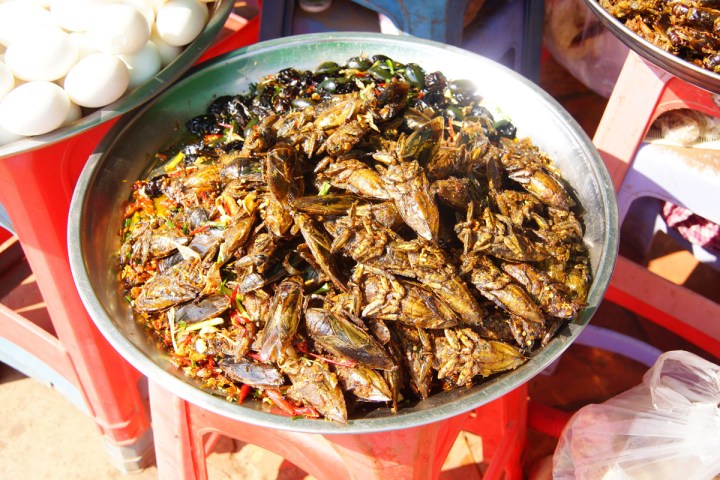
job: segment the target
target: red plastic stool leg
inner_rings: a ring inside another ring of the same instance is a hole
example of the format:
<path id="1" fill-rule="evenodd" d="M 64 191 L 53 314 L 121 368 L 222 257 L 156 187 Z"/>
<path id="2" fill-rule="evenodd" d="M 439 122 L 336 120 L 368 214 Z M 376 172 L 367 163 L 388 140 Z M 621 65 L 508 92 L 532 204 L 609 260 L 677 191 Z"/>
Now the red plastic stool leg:
<path id="1" fill-rule="evenodd" d="M 606 299 L 640 315 L 650 319 L 655 323 L 696 345 L 706 351 L 720 358 L 720 323 L 718 319 L 718 305 L 712 300 L 690 290 L 678 291 L 678 286 L 659 276 L 648 272 L 646 268 L 619 255 L 611 282 L 605 295 Z"/>
<path id="2" fill-rule="evenodd" d="M 624 178 L 631 161 L 652 121 L 652 114 L 667 83 L 674 76 L 648 64 L 633 52 L 630 52 L 615 85 L 637 85 L 638 92 L 616 92 L 610 98 L 593 140 L 600 153 L 609 172 L 616 191 L 618 190 Z"/>
<path id="3" fill-rule="evenodd" d="M 495 400 L 473 411 L 462 429 L 482 437 L 483 457 L 489 459 L 489 467 L 485 474 L 484 479 L 490 480 L 502 478 L 509 480 L 522 478 L 522 456 L 526 443 L 527 421 L 527 385 L 523 385 Z"/>
<path id="4" fill-rule="evenodd" d="M 43 347 L 54 344 L 46 342 L 26 342 L 30 352 L 53 367 L 53 359 L 61 355 L 67 356 L 74 372 L 68 373 L 69 381 L 76 382 L 90 413 L 103 434 L 107 450 L 116 466 L 122 470 L 132 471 L 142 467 L 149 455 L 152 444 L 148 418 L 137 383 L 141 377 L 107 342 L 95 327 L 84 307 L 75 287 L 69 264 L 66 237 L 70 201 L 75 183 L 85 162 L 99 140 L 110 127 L 112 122 L 106 123 L 87 132 L 36 150 L 31 150 L 0 158 L 0 201 L 6 209 L 45 302 L 59 342 L 53 352 L 44 351 Z M 5 320 L 20 325 L 0 333 L 5 338 L 21 331 L 30 334 L 33 328 L 23 328 L 21 316 L 4 314 Z"/>
<path id="5" fill-rule="evenodd" d="M 159 479 L 187 480 L 207 478 L 206 455 L 204 436 L 211 433 L 218 433 L 256 445 L 278 454 L 320 480 L 353 479 L 371 480 L 436 479 L 449 452 L 466 419 L 465 415 L 418 427 L 381 433 L 328 435 L 297 433 L 256 426 L 232 420 L 186 402 L 151 382 L 150 395 Z"/>

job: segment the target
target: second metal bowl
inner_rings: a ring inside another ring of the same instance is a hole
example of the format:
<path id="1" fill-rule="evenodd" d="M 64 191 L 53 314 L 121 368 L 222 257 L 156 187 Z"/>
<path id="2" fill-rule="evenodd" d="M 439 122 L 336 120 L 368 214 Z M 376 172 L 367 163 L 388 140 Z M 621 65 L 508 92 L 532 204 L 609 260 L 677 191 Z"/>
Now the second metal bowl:
<path id="1" fill-rule="evenodd" d="M 654 65 L 689 83 L 714 93 L 720 93 L 720 75 L 696 65 L 684 59 L 665 51 L 636 34 L 628 28 L 618 19 L 605 10 L 597 0 L 583 0 L 589 9 L 598 17 L 603 25 L 630 49 Z"/>

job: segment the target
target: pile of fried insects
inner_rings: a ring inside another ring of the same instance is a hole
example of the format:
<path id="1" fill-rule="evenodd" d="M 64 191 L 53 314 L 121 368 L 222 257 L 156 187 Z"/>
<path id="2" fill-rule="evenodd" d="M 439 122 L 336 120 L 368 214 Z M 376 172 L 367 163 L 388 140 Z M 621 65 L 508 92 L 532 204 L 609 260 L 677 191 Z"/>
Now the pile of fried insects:
<path id="1" fill-rule="evenodd" d="M 440 72 L 426 73 L 418 64 L 401 64 L 383 55 L 350 58 L 343 66 L 327 61 L 311 72 L 287 68 L 250 86 L 247 94 L 219 96 L 204 113 L 189 120 L 179 141 L 155 156 L 156 161 L 147 177 L 135 183 L 123 213 L 120 280 L 134 314 L 183 373 L 231 401 L 242 402 L 250 395 L 272 412 L 344 422 L 380 406 L 394 411 L 445 390 L 471 386 L 487 376 L 517 368 L 584 307 L 591 278 L 588 254 L 577 207 L 549 159 L 528 140 L 516 138 L 516 128 L 507 120 L 495 120 L 467 80 L 450 81 Z"/>
<path id="2" fill-rule="evenodd" d="M 716 73 L 720 73 L 720 0 L 598 0 L 600 5 L 610 14 L 619 20 L 632 32 L 663 50 L 691 63 Z"/>

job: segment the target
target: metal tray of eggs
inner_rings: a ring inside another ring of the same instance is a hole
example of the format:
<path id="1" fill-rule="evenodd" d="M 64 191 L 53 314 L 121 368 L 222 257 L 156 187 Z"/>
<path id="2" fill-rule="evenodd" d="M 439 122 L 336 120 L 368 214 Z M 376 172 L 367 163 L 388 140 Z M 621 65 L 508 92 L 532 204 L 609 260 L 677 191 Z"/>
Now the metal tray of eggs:
<path id="1" fill-rule="evenodd" d="M 74 135 L 129 111 L 153 97 L 180 77 L 215 40 L 232 10 L 233 2 L 229 0 L 204 1 L 197 0 L 12 0 L 0 3 L 0 157 L 42 146 Z"/>

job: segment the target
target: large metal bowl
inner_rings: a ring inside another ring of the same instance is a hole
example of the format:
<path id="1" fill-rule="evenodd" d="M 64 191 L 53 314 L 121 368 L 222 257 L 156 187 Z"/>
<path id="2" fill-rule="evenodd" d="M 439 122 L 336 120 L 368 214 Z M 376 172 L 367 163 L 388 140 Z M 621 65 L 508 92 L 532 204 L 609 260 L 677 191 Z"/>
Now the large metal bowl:
<path id="1" fill-rule="evenodd" d="M 115 102 L 95 110 L 91 113 L 76 121 L 46 134 L 26 138 L 4 145 L 0 147 L 0 158 L 44 147 L 74 136 L 128 112 L 155 96 L 181 77 L 201 56 L 212 44 L 216 39 L 232 10 L 235 3 L 231 0 L 216 0 L 210 5 L 209 18 L 202 32 L 170 63 L 144 84 L 128 92 Z"/>
<path id="2" fill-rule="evenodd" d="M 629 48 L 649 62 L 679 78 L 699 87 L 714 93 L 720 93 L 720 75 L 696 65 L 675 55 L 665 51 L 631 31 L 619 20 L 609 13 L 599 4 L 598 0 L 583 0 L 589 9 L 598 17 L 604 26 Z"/>
<path id="3" fill-rule="evenodd" d="M 133 365 L 152 380 L 190 402 L 231 418 L 268 427 L 318 433 L 374 432 L 415 426 L 455 416 L 499 397 L 532 378 L 554 360 L 570 345 L 590 319 L 602 299 L 616 259 L 618 236 L 616 204 L 608 173 L 590 140 L 567 112 L 548 95 L 531 82 L 499 64 L 461 49 L 421 39 L 365 33 L 323 33 L 284 38 L 257 44 L 221 57 L 189 75 L 131 116 L 118 122 L 100 144 L 82 172 L 72 201 L 69 223 L 69 247 L 72 270 L 82 299 L 98 327 L 116 349 Z M 204 112 L 210 101 L 221 94 L 246 93 L 249 83 L 289 66 L 311 70 L 327 59 L 342 62 L 363 52 L 370 54 L 382 53 L 402 62 L 417 62 L 428 71 L 441 70 L 451 79 L 471 79 L 487 100 L 491 100 L 517 125 L 519 135 L 531 137 L 538 146 L 555 160 L 585 210 L 586 231 L 585 239 L 590 249 L 594 279 L 589 295 L 587 309 L 543 349 L 517 370 L 497 376 L 474 388 L 442 393 L 396 414 L 383 407 L 345 425 L 315 420 L 295 420 L 261 411 L 251 401 L 238 406 L 201 389 L 169 365 L 164 355 L 151 343 L 143 329 L 134 322 L 129 308 L 118 289 L 114 256 L 119 247 L 120 206 L 128 197 L 131 184 L 146 173 L 153 153 L 168 143 L 187 119 Z"/>

